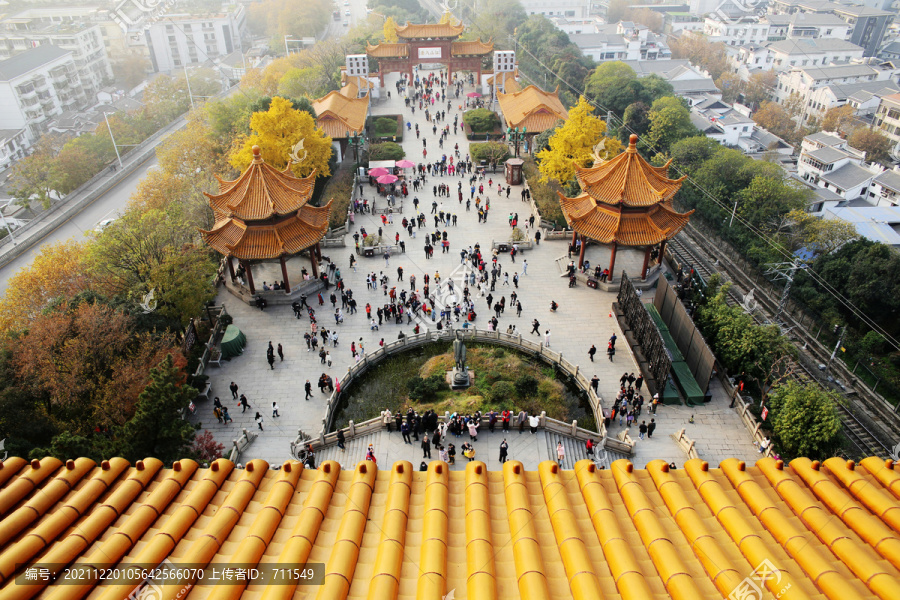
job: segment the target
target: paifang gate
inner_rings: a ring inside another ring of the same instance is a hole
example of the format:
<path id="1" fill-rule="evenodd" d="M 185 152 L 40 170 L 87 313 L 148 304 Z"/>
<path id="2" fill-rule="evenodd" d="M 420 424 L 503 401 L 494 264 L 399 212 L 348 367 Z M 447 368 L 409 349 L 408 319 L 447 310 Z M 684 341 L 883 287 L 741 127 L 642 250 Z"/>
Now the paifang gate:
<path id="1" fill-rule="evenodd" d="M 399 39 L 398 43 L 383 43 L 373 46 L 367 44 L 367 55 L 377 60 L 379 67 L 378 74 L 381 86 L 384 87 L 384 75 L 395 72 L 408 73 L 414 78 L 413 68 L 420 63 L 442 63 L 448 67 L 448 77 L 452 79 L 452 74 L 457 71 L 471 71 L 477 74 L 476 81 L 480 81 L 483 68 L 483 58 L 493 52 L 493 42 L 484 43 L 480 40 L 470 41 L 457 41 L 464 30 L 463 24 L 453 25 L 448 23 L 430 24 L 408 24 L 397 27 L 396 32 Z"/>

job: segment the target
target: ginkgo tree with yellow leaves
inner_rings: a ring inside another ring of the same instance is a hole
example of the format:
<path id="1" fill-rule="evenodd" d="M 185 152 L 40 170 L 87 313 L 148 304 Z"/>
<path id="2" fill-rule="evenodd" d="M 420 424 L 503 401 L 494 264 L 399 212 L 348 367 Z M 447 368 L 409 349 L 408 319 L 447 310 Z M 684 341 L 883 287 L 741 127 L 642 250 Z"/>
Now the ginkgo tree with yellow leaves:
<path id="1" fill-rule="evenodd" d="M 302 162 L 293 164 L 292 172 L 299 177 L 306 177 L 315 169 L 318 177 L 327 177 L 331 175 L 329 164 L 332 153 L 332 139 L 316 126 L 315 121 L 309 113 L 294 109 L 290 101 L 277 96 L 272 98 L 269 111 L 253 113 L 250 120 L 251 134 L 242 136 L 236 142 L 228 158 L 231 165 L 243 172 L 252 161 L 252 146 L 259 146 L 263 160 L 268 164 L 281 170 L 287 166 L 292 148 L 302 139 L 306 158 Z"/>
<path id="2" fill-rule="evenodd" d="M 397 43 L 399 39 L 396 31 L 397 25 L 393 18 L 389 16 L 385 20 L 383 26 L 383 35 L 385 43 Z"/>
<path id="3" fill-rule="evenodd" d="M 611 158 L 620 152 L 621 144 L 617 139 L 605 137 L 607 126 L 603 120 L 592 114 L 594 109 L 582 96 L 576 105 L 569 112 L 569 119 L 549 138 L 549 147 L 537 154 L 542 183 L 551 179 L 556 181 L 561 185 L 566 185 L 574 179 L 576 164 L 580 166 L 590 166 L 593 162 L 594 149 L 601 141 L 603 142 L 601 158 Z"/>

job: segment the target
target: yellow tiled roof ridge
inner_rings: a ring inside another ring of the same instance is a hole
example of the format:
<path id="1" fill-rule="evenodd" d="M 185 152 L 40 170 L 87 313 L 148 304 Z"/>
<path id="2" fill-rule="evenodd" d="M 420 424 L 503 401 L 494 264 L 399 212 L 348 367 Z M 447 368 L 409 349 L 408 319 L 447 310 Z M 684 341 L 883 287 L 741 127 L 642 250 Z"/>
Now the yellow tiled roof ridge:
<path id="1" fill-rule="evenodd" d="M 0 536 L 7 540 L 0 555 L 0 598 L 22 599 L 40 597 L 61 600 L 126 598 L 141 580 L 106 581 L 87 574 L 75 584 L 23 579 L 26 568 L 44 564 L 126 568 L 133 565 L 231 566 L 267 568 L 304 563 L 325 565 L 324 583 L 318 588 L 188 579 L 163 581 L 162 597 L 174 597 L 191 581 L 190 597 L 277 600 L 300 597 L 334 600 L 353 598 L 442 597 L 453 591 L 472 600 L 573 598 L 587 600 L 618 594 L 625 600 L 641 600 L 653 596 L 680 600 L 729 596 L 748 580 L 783 599 L 900 599 L 900 537 L 897 530 L 900 507 L 900 464 L 873 457 L 859 461 L 760 458 L 754 466 L 731 458 L 714 468 L 697 458 L 676 469 L 657 459 L 640 469 L 623 459 L 604 469 L 585 459 L 562 469 L 553 460 L 540 463 L 536 471 L 525 471 L 521 462 L 508 461 L 500 471 L 490 471 L 482 461 L 471 461 L 457 471 L 441 461 L 431 461 L 425 473 L 404 460 L 379 470 L 374 462 L 362 461 L 347 469 L 330 460 L 311 470 L 292 460 L 271 467 L 265 460 L 250 460 L 242 469 L 222 458 L 201 470 L 193 460 L 179 460 L 168 469 L 152 457 L 131 465 L 119 457 L 96 464 L 87 459 L 27 461 L 13 457 L 0 464 Z"/>

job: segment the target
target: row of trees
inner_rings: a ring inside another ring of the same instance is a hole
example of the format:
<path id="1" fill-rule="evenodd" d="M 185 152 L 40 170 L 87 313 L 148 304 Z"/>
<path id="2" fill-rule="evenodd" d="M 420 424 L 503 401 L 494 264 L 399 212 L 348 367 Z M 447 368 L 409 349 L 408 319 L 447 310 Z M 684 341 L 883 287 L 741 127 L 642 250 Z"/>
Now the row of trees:
<path id="1" fill-rule="evenodd" d="M 131 147 L 138 144 L 188 110 L 190 103 L 185 76 L 173 78 L 161 74 L 150 83 L 144 93 L 144 106 L 129 113 L 119 113 L 109 116 L 109 128 L 104 120 L 99 124 L 95 132 L 73 137 L 56 134 L 46 134 L 39 141 L 33 154 L 19 162 L 14 169 L 11 190 L 17 204 L 30 208 L 33 202 L 48 208 L 53 201 L 75 190 L 115 160 L 116 156 L 110 132 L 119 146 Z M 193 93 L 199 96 L 212 96 L 221 90 L 220 82 L 211 69 L 199 69 L 190 74 L 190 86 Z"/>

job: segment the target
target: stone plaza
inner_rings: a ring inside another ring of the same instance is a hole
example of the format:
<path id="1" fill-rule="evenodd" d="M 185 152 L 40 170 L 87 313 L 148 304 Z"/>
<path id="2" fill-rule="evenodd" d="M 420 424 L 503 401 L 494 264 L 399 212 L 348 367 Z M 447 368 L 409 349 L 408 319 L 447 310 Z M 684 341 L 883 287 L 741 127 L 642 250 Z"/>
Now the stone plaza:
<path id="1" fill-rule="evenodd" d="M 339 346 L 331 347 L 332 367 L 322 364 L 317 354 L 307 350 L 303 335 L 311 329 L 308 318 L 296 319 L 289 305 L 271 305 L 262 312 L 221 289 L 216 303 L 224 305 L 248 340 L 242 355 L 207 369 L 213 392 L 228 407 L 234 423 L 217 423 L 211 402 L 200 402 L 192 420 L 211 432 L 229 450 L 243 428 L 260 434 L 243 454 L 241 461 L 260 458 L 277 465 L 290 457 L 290 445 L 300 430 L 314 438 L 322 428 L 327 395 L 319 393 L 316 383 L 321 374 L 341 377 L 354 362 L 349 345 L 354 341 L 373 351 L 381 341 L 395 341 L 401 331 L 410 336 L 413 326 L 385 322 L 377 331 L 371 330 L 363 307 L 370 302 L 374 308 L 388 302 L 381 289 L 366 289 L 366 274 L 388 275 L 391 287 L 409 290 L 409 275 L 415 275 L 420 289 L 423 274 L 449 276 L 460 267 L 460 250 L 480 243 L 483 253 L 495 241 L 510 240 L 509 215 L 518 215 L 520 225 L 532 214 L 531 204 L 520 201 L 522 187 L 514 185 L 507 199 L 502 172 L 486 173 L 483 183 L 491 207 L 486 223 L 479 223 L 473 202 L 471 211 L 457 201 L 457 183 L 463 182 L 464 198 L 468 198 L 468 176 L 428 176 L 423 190 L 411 192 L 393 223 L 384 227 L 384 236 L 392 240 L 398 232 L 407 252 L 385 258 L 357 256 L 356 269 L 350 268 L 350 254 L 355 254 L 352 234 L 362 227 L 374 234 L 382 224 L 380 216 L 356 214 L 345 238 L 346 245 L 322 250 L 339 268 L 347 289 L 352 289 L 360 310 L 335 326 L 328 294 L 324 293 L 325 305 L 319 308 L 315 294 L 307 302 L 316 309 L 319 327 L 338 330 Z M 611 406 L 623 373 L 638 373 L 637 365 L 611 309 L 616 294 L 578 285 L 571 289 L 562 273 L 567 263 L 567 241 L 550 240 L 521 252 L 512 263 L 508 254 L 498 257 L 504 273 L 510 274 L 508 286 L 501 275 L 493 294 L 495 299 L 512 294 L 514 274 L 519 274 L 518 296 L 524 310 L 519 318 L 508 303 L 497 328 L 503 332 L 512 323 L 523 336 L 541 343 L 547 330 L 551 349 L 560 352 L 590 378 L 597 374 L 604 408 Z M 684 428 L 702 458 L 713 464 L 731 456 L 750 462 L 759 457 L 750 436 L 717 379 L 711 382 L 712 401 L 702 406 L 661 405 L 654 416 L 645 408 L 638 420 L 656 419 L 657 427 L 652 439 L 639 440 L 636 425 L 629 433 L 636 441 L 633 462 L 641 467 L 654 458 L 681 465 L 687 458 L 671 436 Z M 456 143 L 464 159 L 469 145 L 463 133 L 451 133 L 441 149 L 422 110 L 411 114 L 397 94 L 372 104 L 371 114 L 400 114 L 415 127 L 417 123 L 427 144 L 429 162 L 452 153 Z M 448 231 L 449 253 L 442 253 L 437 246 L 432 259 L 425 258 L 424 233 L 434 231 L 431 207 L 436 200 L 440 210 L 457 215 L 458 225 L 439 229 Z M 515 432 L 510 438 L 510 457 L 523 462 L 529 471 L 551 456 L 543 443 L 521 441 Z M 375 452 L 380 465 L 403 459 L 419 465 L 423 453 L 418 444 L 375 443 Z M 496 462 L 500 437 L 496 433 L 479 437 L 475 445 L 480 460 Z M 413 217 L 413 196 L 419 198 L 419 212 L 426 214 L 426 225 L 411 239 L 400 223 L 403 217 Z M 622 253 L 617 261 L 616 272 L 640 273 L 642 256 Z M 411 133 L 401 143 L 410 161 L 421 162 L 423 142 Z M 281 278 L 278 265 L 268 265 L 253 273 L 258 286 Z M 284 360 L 269 368 L 265 353 L 269 342 L 284 349 Z M 479 296 L 475 305 L 481 309 L 473 326 L 485 329 L 492 312 Z M 608 248 L 590 244 L 585 257 L 595 265 L 609 255 Z M 228 388 L 234 381 L 253 407 L 243 413 Z M 471 87 L 467 86 L 439 126 L 452 122 Z M 365 456 L 349 444 L 345 457 L 327 456 L 351 465 Z M 614 360 L 606 359 L 607 340 L 615 333 L 618 338 Z M 435 197 L 431 188 L 442 183 L 450 186 L 450 196 Z M 308 379 L 313 387 L 313 399 L 304 400 L 304 385 Z M 362 197 L 376 199 L 375 189 L 364 183 Z M 533 319 L 539 320 L 541 335 L 530 334 Z M 387 89 L 393 89 L 398 74 L 387 75 Z M 265 417 L 260 432 L 254 418 L 257 411 Z M 610 424 L 609 435 L 614 437 L 624 426 Z M 587 354 L 592 344 L 598 348 L 594 363 Z M 403 268 L 404 282 L 397 283 L 397 267 Z M 272 418 L 273 402 L 278 404 L 280 417 Z M 559 303 L 559 310 L 551 312 L 550 301 Z M 464 458 L 453 469 L 465 469 Z M 645 302 L 652 298 L 652 290 L 644 293 Z M 503 184 L 503 194 L 497 194 L 498 181 Z"/>

